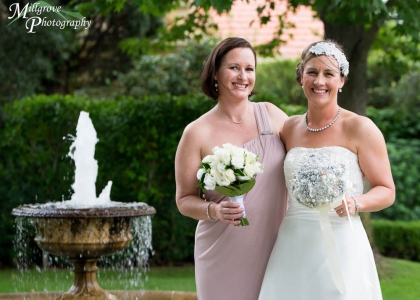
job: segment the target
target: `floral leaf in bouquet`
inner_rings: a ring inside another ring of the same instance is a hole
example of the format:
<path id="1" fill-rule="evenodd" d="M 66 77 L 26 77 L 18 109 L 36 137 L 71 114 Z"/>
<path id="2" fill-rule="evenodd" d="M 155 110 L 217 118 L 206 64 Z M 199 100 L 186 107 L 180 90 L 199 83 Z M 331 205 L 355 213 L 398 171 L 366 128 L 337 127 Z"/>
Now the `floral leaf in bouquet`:
<path id="1" fill-rule="evenodd" d="M 245 182 L 240 182 L 240 183 L 236 185 L 222 186 L 217 186 L 216 185 L 215 190 L 221 194 L 229 197 L 233 197 L 237 196 L 242 195 L 248 192 L 254 187 L 255 183 L 255 179 L 253 178 Z"/>

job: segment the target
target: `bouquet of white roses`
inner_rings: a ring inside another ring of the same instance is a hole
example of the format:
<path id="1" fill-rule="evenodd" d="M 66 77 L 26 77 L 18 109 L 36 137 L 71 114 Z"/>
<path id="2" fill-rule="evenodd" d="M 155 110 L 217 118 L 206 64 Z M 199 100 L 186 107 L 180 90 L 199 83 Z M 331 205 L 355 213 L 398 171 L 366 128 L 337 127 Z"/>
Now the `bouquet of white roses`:
<path id="1" fill-rule="evenodd" d="M 198 186 L 203 190 L 215 190 L 221 194 L 228 196 L 231 200 L 239 203 L 244 210 L 244 215 L 240 220 L 242 226 L 250 225 L 246 216 L 243 201 L 243 195 L 251 190 L 255 184 L 255 180 L 254 176 L 263 172 L 264 165 L 258 162 L 259 156 L 243 148 L 238 147 L 228 143 L 221 148 L 217 146 L 212 149 L 214 155 L 208 155 L 203 158 L 201 165 L 197 173 L 197 177 L 199 181 Z"/>

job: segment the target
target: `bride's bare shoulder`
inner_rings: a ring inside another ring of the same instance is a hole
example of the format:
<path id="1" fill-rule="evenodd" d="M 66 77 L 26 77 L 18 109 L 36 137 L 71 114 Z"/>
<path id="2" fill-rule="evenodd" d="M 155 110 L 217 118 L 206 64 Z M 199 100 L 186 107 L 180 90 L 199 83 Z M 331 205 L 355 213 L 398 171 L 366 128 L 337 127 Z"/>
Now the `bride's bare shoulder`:
<path id="1" fill-rule="evenodd" d="M 379 147 L 380 146 L 385 146 L 383 134 L 372 120 L 367 117 L 356 114 L 352 112 L 345 112 L 343 120 L 344 126 L 344 130 L 345 134 L 355 145 L 359 149 L 363 147 L 365 150 L 369 146 Z"/>

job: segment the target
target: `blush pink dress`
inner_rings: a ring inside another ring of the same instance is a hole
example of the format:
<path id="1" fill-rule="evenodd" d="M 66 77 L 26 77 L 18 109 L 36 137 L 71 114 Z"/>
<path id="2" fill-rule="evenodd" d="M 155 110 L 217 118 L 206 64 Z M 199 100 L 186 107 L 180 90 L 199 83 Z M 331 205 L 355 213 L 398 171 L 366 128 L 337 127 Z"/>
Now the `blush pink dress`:
<path id="1" fill-rule="evenodd" d="M 242 147 L 259 155 L 261 162 L 265 165 L 263 173 L 256 176 L 256 183 L 253 189 L 244 196 L 245 209 L 250 225 L 244 227 L 232 226 L 220 221 L 212 222 L 208 220 L 202 220 L 198 222 L 195 240 L 195 271 L 197 294 L 199 300 L 222 300 L 226 299 L 257 300 L 259 294 L 267 264 L 278 233 L 278 229 L 287 209 L 287 192 L 283 170 L 285 150 L 283 145 L 277 136 L 273 135 L 266 107 L 263 103 L 253 103 L 258 129 L 260 133 L 259 137 L 246 143 Z M 229 199 L 215 191 L 206 191 L 206 199 L 217 203 Z"/>

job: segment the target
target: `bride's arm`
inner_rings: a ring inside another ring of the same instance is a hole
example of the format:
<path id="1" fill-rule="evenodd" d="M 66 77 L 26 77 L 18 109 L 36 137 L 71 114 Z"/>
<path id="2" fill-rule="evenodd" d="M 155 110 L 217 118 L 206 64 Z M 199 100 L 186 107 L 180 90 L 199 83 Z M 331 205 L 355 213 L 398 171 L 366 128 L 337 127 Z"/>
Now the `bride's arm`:
<path id="1" fill-rule="evenodd" d="M 392 176 L 390 163 L 384 138 L 378 127 L 368 118 L 360 116 L 355 116 L 352 121 L 352 133 L 356 146 L 359 163 L 361 169 L 372 188 L 365 194 L 354 197 L 359 205 L 359 211 L 364 212 L 372 212 L 381 210 L 392 205 L 395 199 L 395 187 Z"/>

